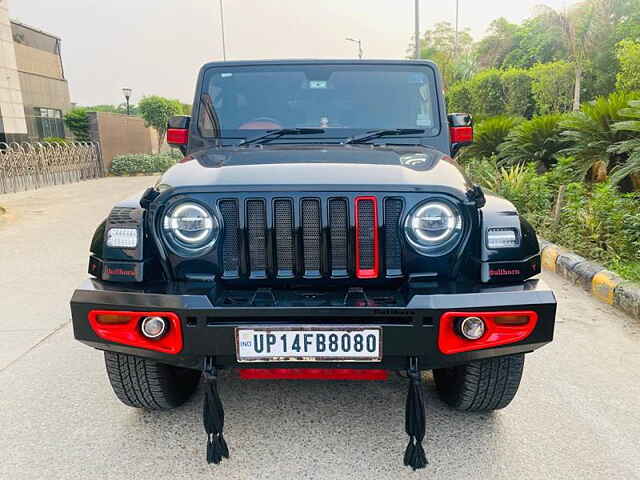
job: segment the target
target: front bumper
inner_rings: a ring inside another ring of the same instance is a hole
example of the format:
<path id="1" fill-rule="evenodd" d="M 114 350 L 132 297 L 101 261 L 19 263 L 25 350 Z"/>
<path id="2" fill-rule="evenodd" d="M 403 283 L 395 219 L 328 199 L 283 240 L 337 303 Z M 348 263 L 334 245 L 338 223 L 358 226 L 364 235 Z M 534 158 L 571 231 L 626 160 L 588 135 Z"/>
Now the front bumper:
<path id="1" fill-rule="evenodd" d="M 222 287 L 198 286 L 187 287 L 183 284 L 165 284 L 153 286 L 133 286 L 88 280 L 73 294 L 71 306 L 75 339 L 95 348 L 150 358 L 164 363 L 191 368 L 201 368 L 204 357 L 213 356 L 218 367 L 248 366 L 236 360 L 236 327 L 365 326 L 378 326 L 382 328 L 382 362 L 349 363 L 349 368 L 406 369 L 407 357 L 418 357 L 422 369 L 441 368 L 484 358 L 529 352 L 551 341 L 553 337 L 556 308 L 554 293 L 540 279 L 531 279 L 515 285 L 477 285 L 441 284 L 425 285 L 415 288 L 404 287 L 393 291 L 366 290 L 360 291 L 349 290 L 313 291 L 272 290 L 242 291 L 243 298 L 250 298 L 250 305 L 238 306 L 234 299 L 239 297 L 239 292 L 226 292 Z M 448 311 L 478 311 L 489 312 L 502 310 L 528 310 L 538 313 L 538 321 L 532 333 L 524 340 L 504 346 L 447 355 L 438 350 L 438 327 L 441 316 Z M 98 337 L 89 324 L 88 315 L 93 310 L 174 312 L 180 318 L 184 343 L 183 351 L 174 355 L 113 343 Z M 290 368 L 294 367 L 345 368 L 342 362 L 315 362 L 289 363 L 250 363 L 251 368 Z"/>

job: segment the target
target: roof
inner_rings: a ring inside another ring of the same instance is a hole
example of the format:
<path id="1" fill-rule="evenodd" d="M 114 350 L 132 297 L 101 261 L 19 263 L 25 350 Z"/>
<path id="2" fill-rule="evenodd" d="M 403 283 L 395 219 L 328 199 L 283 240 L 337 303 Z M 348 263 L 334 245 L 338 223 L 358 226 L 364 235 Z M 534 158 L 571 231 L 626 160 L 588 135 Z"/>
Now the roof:
<path id="1" fill-rule="evenodd" d="M 11 19 L 9 23 L 14 24 L 33 31 L 50 37 L 57 40 L 61 41 L 60 37 L 42 30 L 38 28 L 31 26 L 20 21 L 15 19 Z"/>
<path id="2" fill-rule="evenodd" d="M 266 60 L 249 60 L 227 61 L 215 61 L 206 63 L 203 68 L 218 66 L 239 66 L 262 65 L 288 65 L 315 64 L 319 65 L 338 64 L 361 64 L 378 65 L 382 64 L 395 65 L 421 65 L 435 67 L 434 61 L 426 60 L 404 59 L 270 59 Z"/>

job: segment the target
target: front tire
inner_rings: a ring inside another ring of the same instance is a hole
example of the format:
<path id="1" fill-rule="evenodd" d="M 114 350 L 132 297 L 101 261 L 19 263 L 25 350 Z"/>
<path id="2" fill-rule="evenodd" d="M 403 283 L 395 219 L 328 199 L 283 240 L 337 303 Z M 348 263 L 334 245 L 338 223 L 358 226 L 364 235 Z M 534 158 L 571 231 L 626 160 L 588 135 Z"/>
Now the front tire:
<path id="1" fill-rule="evenodd" d="M 201 371 L 170 366 L 147 359 L 129 355 L 111 352 L 104 352 L 106 369 L 111 386 L 118 399 L 127 406 L 152 410 L 166 410 L 178 407 L 187 401 L 196 389 L 201 375 Z"/>
<path id="2" fill-rule="evenodd" d="M 521 380 L 524 363 L 524 354 L 511 355 L 475 361 L 462 365 L 448 368 L 436 369 L 433 372 L 435 382 L 439 395 L 443 401 L 453 408 L 462 411 L 490 411 L 504 408 L 512 401 L 516 394 Z"/>

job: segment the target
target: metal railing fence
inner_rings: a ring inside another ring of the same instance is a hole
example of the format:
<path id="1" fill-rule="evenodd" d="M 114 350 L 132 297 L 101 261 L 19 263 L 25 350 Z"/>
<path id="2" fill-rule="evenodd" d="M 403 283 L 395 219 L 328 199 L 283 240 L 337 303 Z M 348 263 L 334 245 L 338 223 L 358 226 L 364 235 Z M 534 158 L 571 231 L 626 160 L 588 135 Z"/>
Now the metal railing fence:
<path id="1" fill-rule="evenodd" d="M 0 143 L 0 194 L 41 188 L 45 186 L 69 183 L 105 176 L 101 158 L 99 144 L 92 142 L 69 142 L 67 143 Z"/>

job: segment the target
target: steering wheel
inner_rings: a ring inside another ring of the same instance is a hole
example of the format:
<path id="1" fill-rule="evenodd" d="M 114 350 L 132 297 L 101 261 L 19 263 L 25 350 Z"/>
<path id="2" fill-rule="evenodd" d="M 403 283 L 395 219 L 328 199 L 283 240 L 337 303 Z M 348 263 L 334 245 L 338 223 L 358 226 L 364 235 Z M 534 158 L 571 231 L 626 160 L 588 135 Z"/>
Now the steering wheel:
<path id="1" fill-rule="evenodd" d="M 274 118 L 270 117 L 257 117 L 237 127 L 241 130 L 247 129 L 264 130 L 278 129 L 282 128 L 282 122 Z"/>

